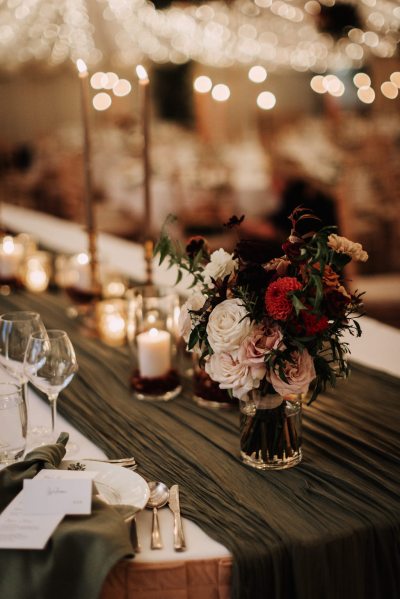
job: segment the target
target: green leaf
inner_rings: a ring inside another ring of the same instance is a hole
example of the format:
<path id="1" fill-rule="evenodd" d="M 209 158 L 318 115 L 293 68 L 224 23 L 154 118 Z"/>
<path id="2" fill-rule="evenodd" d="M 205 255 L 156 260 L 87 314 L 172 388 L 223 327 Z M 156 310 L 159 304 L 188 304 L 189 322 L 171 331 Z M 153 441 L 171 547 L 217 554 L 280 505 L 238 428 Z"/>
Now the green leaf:
<path id="1" fill-rule="evenodd" d="M 291 298 L 296 313 L 297 316 L 301 310 L 305 310 L 306 308 L 299 298 L 295 295 L 293 294 Z"/>

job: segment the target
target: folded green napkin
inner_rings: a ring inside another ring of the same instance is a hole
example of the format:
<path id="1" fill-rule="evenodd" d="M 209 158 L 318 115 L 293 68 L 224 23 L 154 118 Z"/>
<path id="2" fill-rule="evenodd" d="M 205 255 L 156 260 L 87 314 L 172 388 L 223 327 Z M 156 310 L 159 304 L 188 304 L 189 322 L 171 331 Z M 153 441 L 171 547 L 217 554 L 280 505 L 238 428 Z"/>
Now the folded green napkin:
<path id="1" fill-rule="evenodd" d="M 0 597 L 6 599 L 94 599 L 99 596 L 104 580 L 113 565 L 123 558 L 133 556 L 128 529 L 123 519 L 134 513 L 128 506 L 108 506 L 97 497 L 93 497 L 91 516 L 66 516 L 48 542 L 44 550 L 10 550 L 0 549 Z M 25 460 L 14 464 L 0 471 L 0 512 L 4 509 L 23 487 L 23 479 L 32 478 L 43 468 L 57 468 L 65 454 L 65 448 L 68 438 L 67 433 L 62 433 L 55 444 L 40 447 L 27 454 Z"/>

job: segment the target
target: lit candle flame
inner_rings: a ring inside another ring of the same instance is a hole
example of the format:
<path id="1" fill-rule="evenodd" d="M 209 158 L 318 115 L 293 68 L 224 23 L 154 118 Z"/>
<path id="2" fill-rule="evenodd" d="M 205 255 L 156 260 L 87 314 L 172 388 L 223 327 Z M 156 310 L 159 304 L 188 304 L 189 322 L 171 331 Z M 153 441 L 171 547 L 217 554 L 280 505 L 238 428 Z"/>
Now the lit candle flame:
<path id="1" fill-rule="evenodd" d="M 11 236 L 5 236 L 3 240 L 3 249 L 4 253 L 10 255 L 14 253 L 15 247 L 13 239 Z"/>
<path id="2" fill-rule="evenodd" d="M 85 75 L 88 73 L 86 63 L 82 60 L 84 59 L 78 58 L 80 59 L 77 59 L 76 65 L 80 75 Z"/>
<path id="3" fill-rule="evenodd" d="M 137 77 L 139 78 L 140 82 L 147 83 L 149 82 L 149 80 L 147 72 L 145 68 L 141 65 L 137 65 L 136 70 Z"/>

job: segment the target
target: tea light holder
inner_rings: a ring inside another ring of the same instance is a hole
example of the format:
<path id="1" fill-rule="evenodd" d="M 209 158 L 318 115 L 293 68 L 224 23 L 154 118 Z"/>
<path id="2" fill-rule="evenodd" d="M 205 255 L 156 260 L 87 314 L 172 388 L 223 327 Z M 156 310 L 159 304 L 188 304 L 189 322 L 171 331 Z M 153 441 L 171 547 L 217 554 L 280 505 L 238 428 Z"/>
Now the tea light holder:
<path id="1" fill-rule="evenodd" d="M 23 284 L 27 290 L 35 293 L 39 293 L 45 291 L 49 284 L 52 271 L 51 264 L 51 258 L 49 253 L 42 251 L 38 252 L 35 252 L 29 255 L 25 260 L 22 269 L 21 279 Z"/>
<path id="2" fill-rule="evenodd" d="M 177 325 L 176 320 L 179 313 L 179 297 L 174 291 L 168 288 L 157 288 L 153 286 L 144 286 L 131 289 L 127 292 L 128 306 L 127 336 L 132 355 L 133 369 L 131 384 L 135 397 L 141 400 L 169 401 L 178 395 L 182 390 L 181 381 L 177 366 Z"/>
<path id="3" fill-rule="evenodd" d="M 98 334 L 101 340 L 106 344 L 110 346 L 117 347 L 124 345 L 126 341 L 127 315 L 127 301 L 120 299 L 111 299 L 98 302 L 96 305 L 96 317 Z"/>
<path id="4" fill-rule="evenodd" d="M 20 284 L 20 271 L 24 256 L 24 246 L 17 238 L 10 235 L 4 235 L 0 240 L 0 285 L 2 294 L 7 294 L 14 288 Z"/>

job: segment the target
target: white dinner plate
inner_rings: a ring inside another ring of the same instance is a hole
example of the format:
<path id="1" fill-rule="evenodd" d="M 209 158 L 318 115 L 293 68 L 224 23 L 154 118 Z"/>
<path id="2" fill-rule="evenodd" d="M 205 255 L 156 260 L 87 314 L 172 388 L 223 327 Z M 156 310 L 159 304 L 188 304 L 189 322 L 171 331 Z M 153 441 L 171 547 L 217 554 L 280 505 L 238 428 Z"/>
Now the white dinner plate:
<path id="1" fill-rule="evenodd" d="M 99 495 L 104 501 L 110 504 L 123 504 L 136 507 L 138 511 L 144 508 L 147 503 L 150 493 L 147 482 L 137 473 L 117 465 L 95 461 L 75 460 L 63 460 L 60 465 L 61 469 L 66 470 L 70 469 L 94 471 L 97 473 L 94 479 Z"/>

